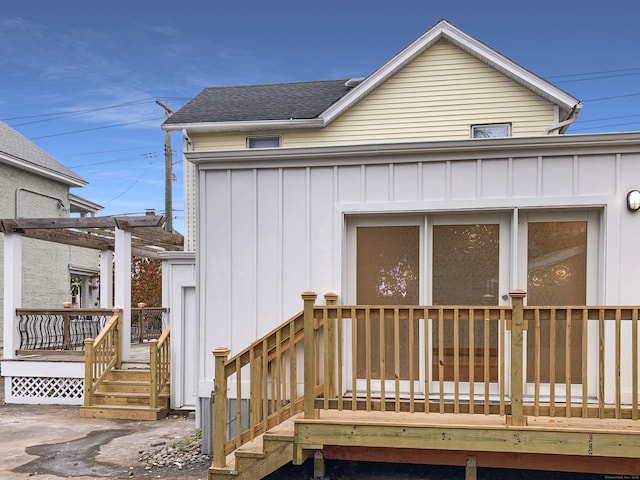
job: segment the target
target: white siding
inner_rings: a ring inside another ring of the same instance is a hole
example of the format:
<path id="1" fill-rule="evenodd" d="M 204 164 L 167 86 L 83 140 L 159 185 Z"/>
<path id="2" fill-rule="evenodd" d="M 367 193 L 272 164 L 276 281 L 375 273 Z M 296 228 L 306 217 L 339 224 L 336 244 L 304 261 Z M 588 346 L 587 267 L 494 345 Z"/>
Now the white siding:
<path id="1" fill-rule="evenodd" d="M 205 356 L 216 346 L 230 346 L 234 354 L 303 308 L 300 293 L 309 289 L 318 293 L 320 303 L 325 292 L 333 291 L 344 296 L 344 216 L 354 214 L 457 212 L 470 210 L 512 212 L 515 206 L 522 209 L 597 208 L 603 213 L 601 254 L 604 263 L 599 284 L 602 300 L 609 304 L 639 304 L 640 296 L 635 280 L 640 263 L 636 240 L 640 237 L 640 215 L 629 214 L 624 207 L 626 191 L 640 187 L 640 153 L 611 153 L 537 155 L 526 152 L 514 157 L 493 155 L 476 159 L 423 160 L 369 164 L 366 158 L 361 165 L 325 165 L 289 168 L 222 168 L 214 164 L 201 166 L 200 221 L 202 235 L 199 239 L 201 262 L 200 280 L 203 330 L 207 337 Z M 212 378 L 213 361 L 206 363 L 206 378 Z"/>

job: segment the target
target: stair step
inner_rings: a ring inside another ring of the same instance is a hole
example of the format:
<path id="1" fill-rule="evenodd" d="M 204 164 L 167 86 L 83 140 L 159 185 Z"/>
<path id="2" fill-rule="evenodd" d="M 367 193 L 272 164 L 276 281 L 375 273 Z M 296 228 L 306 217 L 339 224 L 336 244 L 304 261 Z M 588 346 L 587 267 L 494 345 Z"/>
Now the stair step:
<path id="1" fill-rule="evenodd" d="M 83 405 L 80 409 L 80 418 L 105 418 L 118 419 L 141 420 L 158 420 L 165 417 L 168 413 L 168 407 L 160 407 L 153 409 L 147 406 L 125 405 L 101 405 L 87 407 Z"/>
<path id="2" fill-rule="evenodd" d="M 150 378 L 150 369 L 114 369 L 107 374 L 106 380 L 117 380 L 146 381 L 148 382 Z"/>
<path id="3" fill-rule="evenodd" d="M 105 380 L 100 386 L 100 392 L 121 392 L 142 393 L 146 393 L 148 396 L 150 383 L 149 381 L 129 380 Z"/>

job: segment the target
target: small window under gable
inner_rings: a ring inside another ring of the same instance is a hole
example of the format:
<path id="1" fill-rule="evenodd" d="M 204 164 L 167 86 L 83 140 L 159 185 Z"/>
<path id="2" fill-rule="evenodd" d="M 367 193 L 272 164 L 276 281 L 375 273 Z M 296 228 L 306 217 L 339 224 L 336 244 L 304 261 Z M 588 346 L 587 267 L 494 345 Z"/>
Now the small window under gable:
<path id="1" fill-rule="evenodd" d="M 511 123 L 496 123 L 494 124 L 480 124 L 471 126 L 471 138 L 492 138 L 511 137 Z"/>
<path id="2" fill-rule="evenodd" d="M 251 149 L 264 148 L 277 148 L 281 147 L 281 136 L 256 136 L 254 137 L 247 137 L 247 148 Z"/>

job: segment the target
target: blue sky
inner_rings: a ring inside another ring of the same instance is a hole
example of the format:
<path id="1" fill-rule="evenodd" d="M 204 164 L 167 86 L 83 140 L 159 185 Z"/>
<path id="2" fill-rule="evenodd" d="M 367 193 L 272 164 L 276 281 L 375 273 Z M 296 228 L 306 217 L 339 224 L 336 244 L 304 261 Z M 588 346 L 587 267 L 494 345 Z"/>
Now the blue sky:
<path id="1" fill-rule="evenodd" d="M 88 186 L 73 192 L 104 206 L 101 215 L 142 213 L 149 207 L 164 212 L 164 134 L 160 128 L 165 112 L 154 102 L 158 99 L 176 110 L 207 86 L 315 80 L 366 76 L 442 18 L 580 99 L 584 105 L 580 118 L 568 133 L 589 133 L 640 130 L 640 0 L 497 1 L 439 0 L 324 0 L 320 2 L 300 0 L 180 0 L 108 0 L 3 0 L 0 26 L 0 118 L 90 182 Z M 174 135 L 174 228 L 182 229 L 182 192 L 181 141 Z"/>

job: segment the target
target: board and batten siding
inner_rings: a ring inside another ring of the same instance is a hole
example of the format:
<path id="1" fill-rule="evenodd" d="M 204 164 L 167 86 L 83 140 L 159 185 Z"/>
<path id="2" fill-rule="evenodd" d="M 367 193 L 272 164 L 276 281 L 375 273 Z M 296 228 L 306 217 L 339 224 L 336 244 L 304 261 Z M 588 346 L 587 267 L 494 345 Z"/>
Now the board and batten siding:
<path id="1" fill-rule="evenodd" d="M 339 302 L 345 301 L 345 218 L 351 215 L 469 213 L 474 211 L 512 213 L 515 206 L 525 211 L 541 209 L 595 209 L 601 212 L 599 300 L 607 304 L 638 304 L 640 297 L 635 279 L 640 258 L 635 239 L 640 238 L 640 216 L 628 213 L 624 204 L 626 192 L 640 186 L 640 152 L 600 152 L 573 154 L 568 146 L 566 152 L 541 155 L 522 153 L 518 156 L 487 155 L 482 158 L 463 158 L 448 160 L 427 159 L 418 153 L 397 157 L 340 161 L 310 161 L 308 165 L 286 166 L 285 161 L 262 167 L 256 163 L 244 167 L 241 162 L 204 163 L 199 166 L 200 283 L 201 329 L 206 339 L 205 354 L 220 345 L 229 346 L 236 353 L 302 309 L 301 292 L 312 289 L 319 294 L 318 302 L 323 303 L 322 294 L 332 291 L 339 295 Z M 213 362 L 206 362 L 204 379 L 212 377 Z"/>
<path id="2" fill-rule="evenodd" d="M 557 122 L 553 104 L 445 40 L 434 45 L 341 115 L 325 128 L 263 132 L 255 133 L 262 135 L 281 135 L 283 148 L 291 147 L 463 139 L 470 138 L 470 125 L 489 123 L 511 123 L 513 137 L 539 136 L 544 134 L 544 129 Z M 234 150 L 246 148 L 246 137 L 246 133 L 204 134 L 191 135 L 195 150 Z"/>

